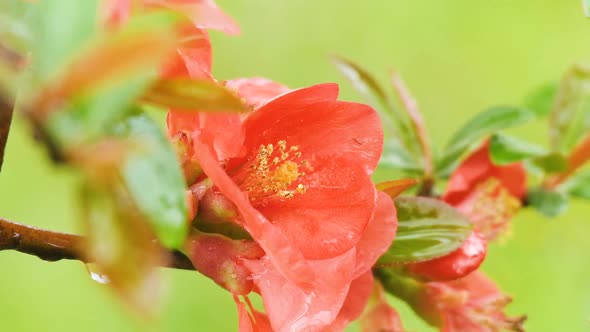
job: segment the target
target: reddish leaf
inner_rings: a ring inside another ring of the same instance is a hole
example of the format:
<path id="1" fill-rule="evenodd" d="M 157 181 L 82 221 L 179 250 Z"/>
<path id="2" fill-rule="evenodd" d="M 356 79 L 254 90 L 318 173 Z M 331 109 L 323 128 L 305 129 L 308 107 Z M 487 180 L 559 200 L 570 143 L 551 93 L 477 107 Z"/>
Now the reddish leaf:
<path id="1" fill-rule="evenodd" d="M 193 80 L 186 78 L 177 78 L 173 79 L 163 79 L 155 83 L 148 92 L 144 95 L 143 100 L 152 103 L 165 107 L 185 111 L 208 112 L 222 112 L 231 113 L 236 112 L 240 113 L 248 111 L 249 109 L 238 96 L 226 88 L 212 81 L 206 80 Z"/>
<path id="2" fill-rule="evenodd" d="M 394 199 L 402 193 L 411 187 L 417 184 L 419 182 L 415 179 L 399 179 L 397 180 L 387 181 L 375 185 L 377 189 L 384 192 L 388 195 L 393 199 Z"/>

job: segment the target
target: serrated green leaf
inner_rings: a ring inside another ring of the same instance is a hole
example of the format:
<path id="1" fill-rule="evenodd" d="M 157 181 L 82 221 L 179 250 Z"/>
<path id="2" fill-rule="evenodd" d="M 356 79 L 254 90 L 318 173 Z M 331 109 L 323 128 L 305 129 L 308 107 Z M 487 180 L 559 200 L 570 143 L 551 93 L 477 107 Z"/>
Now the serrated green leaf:
<path id="1" fill-rule="evenodd" d="M 574 197 L 590 200 L 590 172 L 583 173 L 577 174 L 561 186 L 570 195 Z"/>
<path id="2" fill-rule="evenodd" d="M 532 159 L 533 164 L 537 166 L 542 169 L 546 173 L 558 173 L 567 170 L 568 166 L 568 161 L 567 157 L 562 154 L 558 153 L 551 153 L 549 154 Z"/>
<path id="3" fill-rule="evenodd" d="M 501 130 L 525 124 L 534 118 L 534 114 L 530 111 L 523 108 L 508 106 L 498 106 L 489 109 L 477 115 L 470 120 L 453 136 L 441 157 L 436 164 L 437 174 L 443 177 L 447 177 L 457 165 L 462 155 L 472 146 L 477 143 L 485 136 Z"/>
<path id="4" fill-rule="evenodd" d="M 557 94 L 558 87 L 556 83 L 548 83 L 534 90 L 525 100 L 525 106 L 532 111 L 539 117 L 544 117 L 548 115 L 551 111 Z"/>
<path id="5" fill-rule="evenodd" d="M 555 217 L 559 215 L 564 212 L 567 207 L 568 201 L 567 195 L 561 192 L 546 189 L 542 188 L 536 188 L 538 189 L 532 190 L 528 193 L 527 200 L 529 204 L 542 214 L 548 217 Z"/>
<path id="6" fill-rule="evenodd" d="M 400 197 L 395 200 L 398 219 L 398 228 L 395 240 L 388 250 L 379 260 L 377 264 L 383 266 L 414 262 L 427 260 L 439 257 L 458 249 L 471 233 L 472 225 L 466 217 L 449 205 L 436 199 L 421 197 Z"/>
<path id="7" fill-rule="evenodd" d="M 495 134 L 491 136 L 489 146 L 491 159 L 495 164 L 502 165 L 513 163 L 534 157 L 542 156 L 547 153 L 544 148 L 512 137 L 500 134 Z"/>
<path id="8" fill-rule="evenodd" d="M 144 114 L 138 114 L 128 117 L 115 125 L 112 131 L 115 137 L 125 138 L 137 143 L 139 147 L 129 152 L 122 168 L 123 180 L 138 208 L 148 219 L 154 231 L 164 245 L 170 248 L 179 248 L 183 243 L 188 230 L 187 221 L 187 205 L 185 195 L 186 189 L 182 172 L 174 150 L 158 126 Z"/>
<path id="9" fill-rule="evenodd" d="M 193 80 L 185 78 L 177 78 L 175 79 L 164 79 L 157 82 L 147 91 L 143 98 L 144 101 L 155 104 L 159 106 L 185 111 L 214 112 L 226 112 L 241 113 L 251 110 L 242 102 L 241 98 L 226 88 L 210 80 Z"/>
<path id="10" fill-rule="evenodd" d="M 44 82 L 59 72 L 62 66 L 71 59 L 73 55 L 95 35 L 98 22 L 97 14 L 99 10 L 99 0 L 42 0 L 35 3 L 32 21 L 32 36 L 31 45 L 33 74 L 37 82 Z"/>

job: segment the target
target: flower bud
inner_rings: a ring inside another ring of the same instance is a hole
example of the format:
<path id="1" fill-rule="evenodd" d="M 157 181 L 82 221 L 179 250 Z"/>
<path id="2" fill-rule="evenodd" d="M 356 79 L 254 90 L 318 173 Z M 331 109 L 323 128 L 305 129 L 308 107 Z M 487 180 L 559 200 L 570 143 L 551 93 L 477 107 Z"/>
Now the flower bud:
<path id="1" fill-rule="evenodd" d="M 241 264 L 243 259 L 257 259 L 263 256 L 264 252 L 255 242 L 246 240 L 233 240 L 218 234 L 197 233 L 192 235 L 187 242 L 187 253 L 196 270 L 200 272 L 211 279 L 219 285 L 236 295 L 246 295 L 252 290 L 253 284 L 249 270 Z"/>
<path id="2" fill-rule="evenodd" d="M 407 265 L 407 272 L 415 276 L 420 277 L 429 281 L 434 281 L 453 280 L 463 277 L 476 270 L 481 264 L 485 258 L 487 251 L 487 243 L 484 237 L 479 233 L 474 231 L 466 240 L 460 248 L 449 254 L 435 259 L 413 264 Z"/>
<path id="3" fill-rule="evenodd" d="M 178 157 L 182 167 L 186 182 L 189 185 L 194 183 L 203 173 L 203 172 L 199 164 L 193 156 L 193 151 L 191 139 L 183 132 L 179 132 L 170 140 L 175 148 Z"/>

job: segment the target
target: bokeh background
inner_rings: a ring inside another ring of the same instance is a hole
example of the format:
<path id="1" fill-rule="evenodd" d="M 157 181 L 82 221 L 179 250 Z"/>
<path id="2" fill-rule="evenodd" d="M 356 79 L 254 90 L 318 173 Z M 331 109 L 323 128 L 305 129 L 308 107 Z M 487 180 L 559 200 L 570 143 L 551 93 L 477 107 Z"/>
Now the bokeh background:
<path id="1" fill-rule="evenodd" d="M 242 36 L 233 37 L 213 32 L 216 77 L 222 79 L 263 75 L 295 88 L 327 81 L 341 82 L 343 99 L 358 100 L 357 96 L 326 58 L 330 54 L 341 54 L 363 64 L 385 81 L 388 68 L 395 68 L 402 73 L 424 112 L 433 141 L 440 147 L 468 117 L 494 104 L 519 104 L 529 92 L 544 83 L 557 80 L 570 64 L 590 59 L 590 21 L 584 18 L 579 0 L 458 0 L 436 1 L 380 0 L 351 1 L 333 0 L 314 1 L 264 0 L 233 1 L 218 0 L 219 5 L 236 19 L 242 28 Z M 237 318 L 231 296 L 206 279 L 190 272 L 162 270 L 169 294 L 162 306 L 162 317 L 147 323 L 129 314 L 105 287 L 92 281 L 82 263 L 65 261 L 50 263 L 15 252 L 0 252 L 0 331 L 236 331 Z M 514 220 L 511 234 L 500 243 L 492 245 L 483 269 L 516 299 L 509 309 L 512 314 L 526 313 L 529 317 L 528 330 L 533 332 L 590 331 L 590 205 L 578 201 L 571 204 L 567 213 L 557 219 L 549 220 L 532 211 L 525 211 Z M 0 176 L 0 215 L 13 220 L 62 231 L 79 232 L 77 205 L 77 179 L 65 169 L 58 169 L 49 163 L 43 150 L 32 142 L 27 126 L 17 117 L 11 134 L 5 166 Z M 395 302 L 407 327 L 410 331 L 432 331 L 401 303 Z M 540 123 L 517 131 L 520 136 L 542 144 L 547 140 L 546 127 Z"/>

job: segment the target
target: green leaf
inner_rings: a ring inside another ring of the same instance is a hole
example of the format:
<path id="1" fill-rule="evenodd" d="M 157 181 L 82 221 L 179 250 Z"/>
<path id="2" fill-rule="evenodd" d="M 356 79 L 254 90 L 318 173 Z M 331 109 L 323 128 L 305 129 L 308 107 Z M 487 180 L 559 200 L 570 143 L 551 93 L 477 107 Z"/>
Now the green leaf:
<path id="1" fill-rule="evenodd" d="M 481 140 L 481 138 L 501 130 L 525 124 L 534 118 L 534 114 L 530 111 L 523 108 L 507 106 L 497 106 L 480 113 L 466 123 L 453 137 L 436 165 L 437 173 L 443 177 L 447 177 L 457 165 L 461 156 L 473 145 Z"/>
<path id="2" fill-rule="evenodd" d="M 581 173 L 574 176 L 569 180 L 562 186 L 565 191 L 570 195 L 574 197 L 590 200 L 590 172 L 584 172 L 586 173 Z"/>
<path id="3" fill-rule="evenodd" d="M 400 149 L 404 149 L 404 154 L 411 156 L 414 155 L 419 156 L 421 152 L 419 142 L 414 133 L 408 121 L 409 119 L 396 108 L 384 90 L 375 78 L 366 70 L 357 64 L 347 59 L 332 55 L 331 59 L 338 69 L 352 84 L 355 89 L 379 114 L 385 128 L 391 128 L 395 137 L 400 141 Z"/>
<path id="4" fill-rule="evenodd" d="M 501 165 L 513 163 L 534 157 L 542 156 L 547 153 L 543 147 L 519 140 L 515 138 L 500 134 L 495 134 L 491 136 L 490 143 L 490 156 L 492 161 L 496 164 Z"/>
<path id="5" fill-rule="evenodd" d="M 590 67 L 582 65 L 573 65 L 566 73 L 561 81 L 554 105 L 550 117 L 549 135 L 552 151 L 557 152 L 568 151 L 579 139 L 582 134 L 590 130 Z"/>
<path id="6" fill-rule="evenodd" d="M 562 154 L 558 153 L 552 153 L 532 159 L 533 164 L 542 169 L 546 173 L 558 173 L 567 170 L 568 166 L 568 161 L 567 157 Z"/>
<path id="7" fill-rule="evenodd" d="M 161 248 L 153 243 L 154 235 L 133 205 L 129 203 L 128 193 L 122 189 L 120 183 L 105 183 L 95 184 L 85 183 L 80 196 L 82 200 L 83 221 L 86 228 L 87 237 L 83 247 L 85 257 L 93 263 L 87 266 L 92 278 L 98 282 L 107 284 L 124 301 L 141 314 L 153 315 L 162 294 L 160 284 L 160 280 L 157 267 L 162 265 L 165 259 L 162 254 Z"/>
<path id="8" fill-rule="evenodd" d="M 183 78 L 177 78 L 175 79 L 164 79 L 157 82 L 150 88 L 144 96 L 142 100 L 161 106 L 186 111 L 215 112 L 235 112 L 240 113 L 249 111 L 249 108 L 242 102 L 241 98 L 226 88 L 216 83 L 209 80 L 194 80 Z"/>
<path id="9" fill-rule="evenodd" d="M 556 83 L 549 83 L 538 88 L 531 93 L 525 100 L 525 106 L 532 111 L 539 117 L 543 117 L 548 115 L 551 111 L 557 94 L 558 87 Z"/>
<path id="10" fill-rule="evenodd" d="M 384 105 L 388 105 L 390 102 L 385 92 L 375 78 L 366 70 L 350 60 L 336 56 L 331 57 L 331 59 L 339 71 L 352 83 L 354 87 L 370 104 L 377 105 L 379 104 Z M 389 117 L 391 114 L 387 114 Z"/>
<path id="11" fill-rule="evenodd" d="M 555 217 L 559 215 L 564 212 L 567 207 L 568 201 L 567 195 L 561 192 L 550 190 L 542 188 L 538 188 L 529 192 L 527 198 L 529 204 L 542 214 L 548 217 Z"/>
<path id="12" fill-rule="evenodd" d="M 98 22 L 99 0 L 41 0 L 36 3 L 33 18 L 31 48 L 32 46 L 32 66 L 36 80 L 43 83 L 58 72 L 65 63 L 71 59 L 75 52 L 88 42 L 96 32 Z"/>
<path id="13" fill-rule="evenodd" d="M 129 117 L 114 126 L 113 133 L 116 137 L 125 138 L 137 143 L 138 147 L 130 152 L 122 167 L 123 180 L 138 208 L 148 219 L 156 234 L 164 245 L 170 248 L 179 248 L 183 243 L 187 233 L 187 205 L 185 195 L 186 189 L 182 172 L 174 150 L 158 126 L 144 114 L 138 114 Z"/>
<path id="14" fill-rule="evenodd" d="M 61 112 L 51 112 L 47 124 L 50 135 L 64 146 L 74 145 L 100 137 L 113 122 L 124 116 L 129 108 L 149 87 L 157 77 L 157 69 L 165 55 L 173 51 L 176 45 L 176 26 L 180 21 L 178 14 L 167 11 L 156 11 L 146 14 L 133 16 L 127 25 L 120 28 L 117 32 L 99 37 L 92 46 L 75 58 L 68 68 L 56 81 L 47 94 L 59 98 L 68 98 L 69 102 Z"/>
<path id="15" fill-rule="evenodd" d="M 395 240 L 389 249 L 379 260 L 377 264 L 383 266 L 422 261 L 439 257 L 458 249 L 471 233 L 472 225 L 469 220 L 454 208 L 439 200 L 430 198 L 418 197 L 400 197 L 395 200 L 398 217 L 398 228 Z"/>
<path id="16" fill-rule="evenodd" d="M 396 138 L 390 138 L 385 141 L 382 155 L 379 164 L 380 167 L 384 167 L 390 169 L 395 169 L 407 174 L 420 174 L 423 172 L 421 166 L 416 163 L 416 162 L 404 147 L 400 143 Z"/>

